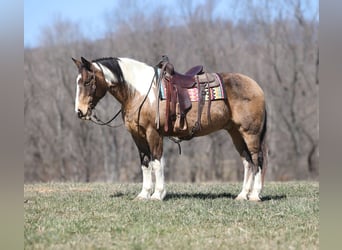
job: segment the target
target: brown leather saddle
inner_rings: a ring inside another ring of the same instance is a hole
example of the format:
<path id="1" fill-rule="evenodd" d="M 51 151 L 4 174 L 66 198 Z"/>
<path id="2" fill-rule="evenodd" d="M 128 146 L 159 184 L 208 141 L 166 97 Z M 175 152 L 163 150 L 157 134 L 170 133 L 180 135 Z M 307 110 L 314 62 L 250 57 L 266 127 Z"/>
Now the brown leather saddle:
<path id="1" fill-rule="evenodd" d="M 174 70 L 174 66 L 170 63 L 167 57 L 156 66 L 161 67 L 161 71 L 162 80 L 166 87 L 166 121 L 164 128 L 165 132 L 169 132 L 169 128 L 173 126 L 173 131 L 175 132 L 188 130 L 186 118 L 186 114 L 192 107 L 192 103 L 188 91 L 191 88 L 197 88 L 199 100 L 198 103 L 198 115 L 196 125 L 190 130 L 189 139 L 193 137 L 196 131 L 200 130 L 201 126 L 201 117 L 202 109 L 205 103 L 205 95 L 210 95 L 211 88 L 218 86 L 219 84 L 216 77 L 212 74 L 204 72 L 202 65 L 198 65 L 191 68 L 183 74 L 180 73 Z M 210 99 L 209 97 L 208 114 L 208 119 L 210 119 Z"/>

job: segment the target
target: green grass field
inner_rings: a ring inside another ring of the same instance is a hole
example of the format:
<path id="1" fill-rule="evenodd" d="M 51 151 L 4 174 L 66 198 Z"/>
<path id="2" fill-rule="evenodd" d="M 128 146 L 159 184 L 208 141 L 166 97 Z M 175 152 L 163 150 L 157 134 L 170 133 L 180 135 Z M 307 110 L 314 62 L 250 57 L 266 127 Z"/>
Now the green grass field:
<path id="1" fill-rule="evenodd" d="M 25 249 L 212 249 L 319 249 L 319 182 L 289 182 L 287 183 L 266 183 L 263 195 L 264 201 L 259 203 L 243 201 L 237 201 L 233 199 L 240 191 L 241 183 L 213 184 L 167 184 L 168 194 L 163 202 L 153 201 L 137 201 L 133 200 L 140 190 L 142 184 L 109 184 L 95 183 L 89 184 L 75 183 L 24 184 L 24 239 Z"/>

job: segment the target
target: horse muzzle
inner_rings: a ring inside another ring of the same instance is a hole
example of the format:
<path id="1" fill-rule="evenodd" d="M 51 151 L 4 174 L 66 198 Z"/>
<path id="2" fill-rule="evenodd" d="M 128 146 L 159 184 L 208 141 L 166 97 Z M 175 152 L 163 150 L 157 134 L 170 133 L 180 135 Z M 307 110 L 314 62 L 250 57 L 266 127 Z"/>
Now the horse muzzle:
<path id="1" fill-rule="evenodd" d="M 77 113 L 78 118 L 82 119 L 83 120 L 90 120 L 91 118 L 91 109 L 87 109 L 87 112 L 85 114 L 79 109 L 78 108 Z"/>

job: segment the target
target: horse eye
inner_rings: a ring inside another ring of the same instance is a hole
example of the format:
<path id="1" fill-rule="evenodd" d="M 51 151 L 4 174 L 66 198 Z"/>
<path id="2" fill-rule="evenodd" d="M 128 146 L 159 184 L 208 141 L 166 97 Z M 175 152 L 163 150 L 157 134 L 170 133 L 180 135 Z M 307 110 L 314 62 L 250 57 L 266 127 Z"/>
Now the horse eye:
<path id="1" fill-rule="evenodd" d="M 91 85 L 90 84 L 92 80 L 92 78 L 87 79 L 84 83 L 85 86 Z"/>

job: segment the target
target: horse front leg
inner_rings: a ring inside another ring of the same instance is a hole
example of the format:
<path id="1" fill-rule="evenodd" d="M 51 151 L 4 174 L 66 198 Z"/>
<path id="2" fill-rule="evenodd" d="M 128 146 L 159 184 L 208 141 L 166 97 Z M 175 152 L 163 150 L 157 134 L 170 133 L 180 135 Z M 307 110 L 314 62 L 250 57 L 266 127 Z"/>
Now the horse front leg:
<path id="1" fill-rule="evenodd" d="M 138 196 L 137 195 L 136 199 L 143 200 L 150 199 L 153 187 L 152 176 L 152 166 L 151 166 L 149 157 L 145 154 L 141 152 L 140 151 L 141 163 L 142 166 L 141 166 L 143 178 L 143 182 L 142 189 Z"/>
<path id="2" fill-rule="evenodd" d="M 142 165 L 143 182 L 142 189 L 138 196 L 137 195 L 136 199 L 143 200 L 150 199 L 150 198 L 154 200 L 162 200 L 165 198 L 166 194 L 164 175 L 164 160 L 161 156 L 160 160 L 156 159 L 149 162 L 147 166 Z M 151 195 L 153 188 L 152 176 L 152 172 L 154 172 L 155 176 L 155 188 L 154 192 L 152 196 Z"/>
<path id="3" fill-rule="evenodd" d="M 155 190 L 151 198 L 155 200 L 162 200 L 165 198 L 166 194 L 165 184 L 164 175 L 164 158 L 162 157 L 161 156 L 160 160 L 156 159 L 151 162 L 150 165 L 155 174 Z"/>
<path id="4" fill-rule="evenodd" d="M 158 200 L 162 200 L 165 198 L 166 194 L 164 175 L 164 166 L 165 164 L 163 156 L 163 138 L 154 127 L 150 127 L 146 132 L 146 136 L 150 151 L 151 152 L 152 160 L 149 164 L 154 172 L 155 176 L 155 189 L 151 199 Z"/>
<path id="5" fill-rule="evenodd" d="M 140 137 L 133 137 L 139 150 L 141 163 L 142 167 L 143 181 L 142 189 L 136 199 L 147 199 L 162 200 L 165 198 L 166 194 L 164 175 L 164 158 L 162 157 L 163 151 L 163 138 L 159 135 L 157 131 L 152 129 L 147 131 L 146 136 L 146 140 Z M 153 171 L 155 175 L 155 188 L 151 197 L 151 195 L 153 188 L 152 175 Z"/>

